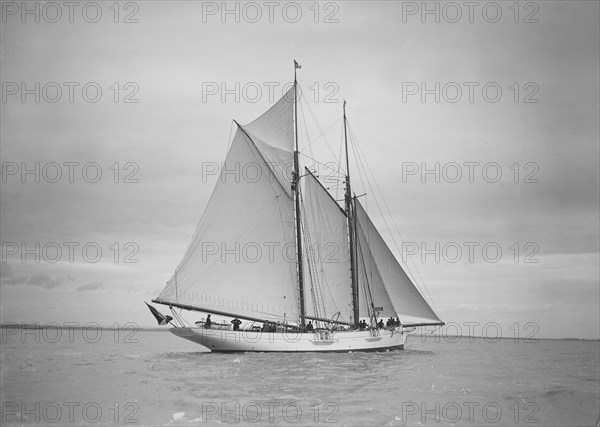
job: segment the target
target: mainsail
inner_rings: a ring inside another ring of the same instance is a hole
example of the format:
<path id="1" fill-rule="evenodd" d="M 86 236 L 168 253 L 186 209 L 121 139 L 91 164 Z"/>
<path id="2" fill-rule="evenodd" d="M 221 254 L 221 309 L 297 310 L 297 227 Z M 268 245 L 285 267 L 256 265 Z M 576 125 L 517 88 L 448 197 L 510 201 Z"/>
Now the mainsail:
<path id="1" fill-rule="evenodd" d="M 383 306 L 382 316 L 398 315 L 403 323 L 428 323 L 443 324 L 440 320 L 407 275 L 378 231 L 360 202 L 355 199 L 359 242 L 359 262 L 364 259 L 364 274 L 359 273 L 359 279 L 368 280 L 373 293 L 374 304 Z"/>
<path id="2" fill-rule="evenodd" d="M 251 318 L 279 320 L 296 320 L 298 316 L 293 205 L 289 185 L 280 171 L 286 169 L 274 162 L 289 162 L 293 152 L 292 123 L 292 105 L 288 97 L 294 94 L 293 89 L 260 118 L 246 126 L 238 128 L 224 163 L 216 186 L 182 261 L 158 298 L 157 302 L 188 306 L 209 311 L 226 312 Z"/>

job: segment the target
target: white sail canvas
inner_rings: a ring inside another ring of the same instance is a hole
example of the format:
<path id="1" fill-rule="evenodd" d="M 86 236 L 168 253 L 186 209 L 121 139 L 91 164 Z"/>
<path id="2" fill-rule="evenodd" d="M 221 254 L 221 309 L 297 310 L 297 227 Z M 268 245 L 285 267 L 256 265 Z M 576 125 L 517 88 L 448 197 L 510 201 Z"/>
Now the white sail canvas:
<path id="1" fill-rule="evenodd" d="M 222 325 L 219 329 L 189 328 L 182 325 L 171 330 L 174 334 L 218 351 L 339 351 L 402 348 L 405 338 L 403 327 L 419 324 L 443 324 L 406 274 L 356 198 L 352 196 L 348 171 L 345 179 L 346 189 L 345 210 L 307 168 L 301 175 L 298 161 L 296 84 L 265 113 L 248 125 L 238 126 L 215 188 L 182 261 L 155 302 L 166 305 L 264 323 L 264 327 L 232 331 Z M 376 319 L 385 317 L 399 317 L 404 325 L 395 324 L 384 328 L 375 325 Z M 359 321 L 369 318 L 368 326 Z"/>

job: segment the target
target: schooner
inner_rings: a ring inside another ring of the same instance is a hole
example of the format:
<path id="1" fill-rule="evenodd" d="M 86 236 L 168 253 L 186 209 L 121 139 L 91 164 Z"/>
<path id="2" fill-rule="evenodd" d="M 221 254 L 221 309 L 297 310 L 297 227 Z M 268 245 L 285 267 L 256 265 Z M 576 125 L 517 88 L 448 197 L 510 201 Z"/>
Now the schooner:
<path id="1" fill-rule="evenodd" d="M 160 324 L 172 324 L 172 334 L 202 345 L 213 351 L 299 352 L 328 351 L 377 351 L 403 348 L 407 334 L 419 326 L 444 325 L 399 263 L 351 189 L 346 110 L 344 100 L 343 117 L 345 156 L 345 193 L 342 207 L 309 169 L 300 167 L 298 140 L 298 87 L 296 69 L 301 67 L 294 60 L 294 83 L 281 99 L 257 119 L 245 125 L 235 122 L 237 128 L 215 187 L 183 259 L 162 291 L 152 302 L 169 306 L 174 319 L 149 306 Z M 181 314 L 181 310 L 196 311 L 245 322 L 240 328 L 224 323 L 204 321 L 189 326 Z"/>

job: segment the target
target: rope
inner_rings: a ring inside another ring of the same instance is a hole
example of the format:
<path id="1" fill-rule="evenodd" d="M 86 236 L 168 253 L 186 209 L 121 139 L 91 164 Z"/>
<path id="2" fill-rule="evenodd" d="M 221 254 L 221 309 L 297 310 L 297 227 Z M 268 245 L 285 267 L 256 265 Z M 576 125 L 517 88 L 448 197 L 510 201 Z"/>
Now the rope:
<path id="1" fill-rule="evenodd" d="M 355 140 L 354 133 L 348 124 L 350 132 L 350 139 L 353 149 L 357 155 L 356 157 L 365 171 L 370 173 L 372 178 L 391 219 L 401 240 L 404 241 L 404 239 L 398 228 L 382 193 L 375 179 L 372 171 L 368 165 L 364 156 Z M 402 251 L 400 250 L 384 214 L 378 202 L 377 195 L 374 190 L 368 177 L 366 177 L 368 186 L 372 193 L 377 207 L 380 213 L 388 232 L 390 235 L 397 251 L 402 255 Z M 429 299 L 429 302 L 434 306 L 436 317 L 438 310 L 420 273 L 411 255 L 409 257 L 411 262 L 420 279 Z M 406 268 L 411 276 L 413 282 L 422 295 L 423 292 L 414 274 L 406 263 Z"/>

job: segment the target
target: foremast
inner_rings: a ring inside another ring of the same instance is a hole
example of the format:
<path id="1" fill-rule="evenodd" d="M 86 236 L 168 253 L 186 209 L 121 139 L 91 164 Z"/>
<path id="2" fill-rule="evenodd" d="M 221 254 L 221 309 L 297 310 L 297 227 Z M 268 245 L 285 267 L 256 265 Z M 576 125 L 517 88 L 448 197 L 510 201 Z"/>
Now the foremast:
<path id="1" fill-rule="evenodd" d="M 351 188 L 349 168 L 349 157 L 347 131 L 346 102 L 344 99 L 343 108 L 344 140 L 345 144 L 346 160 L 346 170 L 345 185 L 346 189 L 345 194 L 345 209 L 347 216 L 347 222 L 349 238 L 350 265 L 351 281 L 351 286 L 354 324 L 357 328 L 359 324 L 359 304 L 358 283 L 356 271 L 356 254 L 355 231 L 355 214 Z"/>
<path id="2" fill-rule="evenodd" d="M 306 324 L 306 313 L 304 291 L 304 275 L 303 270 L 302 247 L 301 221 L 300 196 L 299 179 L 300 181 L 299 164 L 298 126 L 297 111 L 298 87 L 296 73 L 301 66 L 294 59 L 294 135 L 295 139 L 294 160 L 294 171 L 292 179 L 292 187 L 294 195 L 295 203 L 296 237 L 297 269 L 300 315 L 300 328 L 304 331 Z"/>

